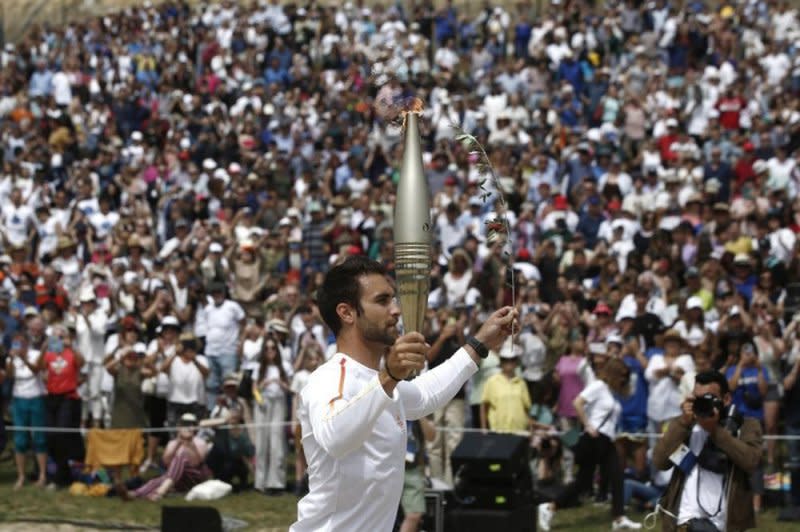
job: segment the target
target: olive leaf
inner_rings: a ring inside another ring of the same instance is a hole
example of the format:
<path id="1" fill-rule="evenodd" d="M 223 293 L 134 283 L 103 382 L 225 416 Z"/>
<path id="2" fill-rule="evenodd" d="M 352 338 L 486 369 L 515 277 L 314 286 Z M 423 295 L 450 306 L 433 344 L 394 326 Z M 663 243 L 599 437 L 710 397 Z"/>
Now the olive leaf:
<path id="1" fill-rule="evenodd" d="M 475 167 L 478 172 L 480 179 L 478 185 L 481 192 L 479 196 L 484 204 L 492 195 L 485 186 L 488 180 L 492 185 L 503 209 L 503 215 L 485 223 L 488 227 L 497 232 L 504 231 L 507 239 L 511 237 L 510 225 L 506 214 L 508 209 L 503 188 L 484 147 L 476 137 L 468 133 L 458 124 L 451 122 L 450 126 L 455 133 L 453 138 L 472 156 L 476 157 Z M 512 303 L 516 307 L 516 292 L 513 265 L 510 264 L 510 277 L 507 284 L 511 289 Z M 511 254 L 504 248 L 504 256 L 509 258 L 511 264 Z M 509 242 L 509 245 L 513 247 L 513 243 Z M 496 226 L 499 221 L 500 228 Z"/>

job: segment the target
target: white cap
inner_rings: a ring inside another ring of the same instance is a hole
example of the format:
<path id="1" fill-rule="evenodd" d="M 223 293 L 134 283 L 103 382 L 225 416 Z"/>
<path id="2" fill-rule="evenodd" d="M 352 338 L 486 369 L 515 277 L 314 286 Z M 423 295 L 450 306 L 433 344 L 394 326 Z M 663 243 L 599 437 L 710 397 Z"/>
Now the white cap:
<path id="1" fill-rule="evenodd" d="M 213 178 L 223 180 L 226 184 L 230 179 L 230 177 L 227 171 L 223 168 L 217 168 L 213 173 Z"/>
<path id="2" fill-rule="evenodd" d="M 132 284 L 137 282 L 138 280 L 138 275 L 136 272 L 130 271 L 126 271 L 123 275 L 123 284 Z"/>
<path id="3" fill-rule="evenodd" d="M 703 306 L 700 298 L 696 296 L 692 296 L 687 299 L 686 304 L 686 309 L 689 310 L 694 309 L 698 309 L 702 310 Z"/>
<path id="4" fill-rule="evenodd" d="M 605 344 L 607 345 L 611 343 L 617 343 L 621 345 L 624 344 L 623 339 L 620 335 L 615 333 L 611 333 L 606 337 Z"/>
<path id="5" fill-rule="evenodd" d="M 678 121 L 674 118 L 670 118 L 666 120 L 666 126 L 669 127 L 678 127 Z"/>
<path id="6" fill-rule="evenodd" d="M 185 137 L 180 140 L 180 148 L 184 150 L 190 149 L 191 145 L 191 140 Z"/>
<path id="7" fill-rule="evenodd" d="M 281 226 L 290 226 L 292 225 L 291 221 L 288 217 L 284 217 L 280 219 L 278 225 Z"/>
<path id="8" fill-rule="evenodd" d="M 202 165 L 204 169 L 209 170 L 213 170 L 217 168 L 217 164 L 216 161 L 210 158 L 207 158 L 203 160 Z"/>
<path id="9" fill-rule="evenodd" d="M 603 354 L 603 355 L 607 354 L 607 349 L 605 343 L 599 342 L 593 342 L 589 344 L 589 353 L 592 354 Z"/>
<path id="10" fill-rule="evenodd" d="M 229 164 L 228 169 L 228 173 L 231 174 L 237 174 L 242 171 L 241 170 L 241 165 L 235 162 L 233 162 Z"/>
<path id="11" fill-rule="evenodd" d="M 174 316 L 169 315 L 164 317 L 161 321 L 160 325 L 162 328 L 167 327 L 176 327 L 180 328 L 180 323 L 178 319 Z"/>
<path id="12" fill-rule="evenodd" d="M 212 242 L 209 246 L 208 251 L 211 253 L 222 253 L 223 251 L 223 247 L 220 243 L 216 242 Z"/>
<path id="13" fill-rule="evenodd" d="M 136 342 L 133 347 L 133 351 L 136 353 L 146 353 L 147 349 L 145 344 L 142 342 Z"/>
<path id="14" fill-rule="evenodd" d="M 81 303 L 86 302 L 94 302 L 96 299 L 96 295 L 92 287 L 86 287 L 81 291 L 79 300 Z"/>

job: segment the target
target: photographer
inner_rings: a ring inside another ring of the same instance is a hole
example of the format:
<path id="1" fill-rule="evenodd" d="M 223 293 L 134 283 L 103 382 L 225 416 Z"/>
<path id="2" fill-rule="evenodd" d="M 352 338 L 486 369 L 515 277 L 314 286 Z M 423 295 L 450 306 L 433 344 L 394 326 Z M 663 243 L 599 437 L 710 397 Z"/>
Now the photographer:
<path id="1" fill-rule="evenodd" d="M 761 427 L 758 420 L 747 417 L 742 418 L 731 406 L 732 400 L 726 378 L 716 370 L 697 373 L 693 394 L 683 402 L 681 415 L 670 423 L 666 432 L 654 448 L 653 463 L 660 470 L 666 470 L 674 466 L 673 473 L 661 502 L 662 511 L 666 516 L 663 531 L 694 532 L 734 532 L 755 527 L 755 518 L 748 478 L 760 462 L 762 439 Z"/>

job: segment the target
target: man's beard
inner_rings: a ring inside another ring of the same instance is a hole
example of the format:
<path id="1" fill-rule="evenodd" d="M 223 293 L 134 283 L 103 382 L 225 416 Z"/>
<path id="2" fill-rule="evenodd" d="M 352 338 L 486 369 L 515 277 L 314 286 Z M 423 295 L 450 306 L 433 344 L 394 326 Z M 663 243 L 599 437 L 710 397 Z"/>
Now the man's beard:
<path id="1" fill-rule="evenodd" d="M 398 337 L 397 331 L 395 327 L 390 328 L 379 326 L 373 322 L 369 322 L 361 318 L 361 324 L 362 334 L 365 340 L 369 342 L 382 344 L 388 347 L 392 346 Z"/>

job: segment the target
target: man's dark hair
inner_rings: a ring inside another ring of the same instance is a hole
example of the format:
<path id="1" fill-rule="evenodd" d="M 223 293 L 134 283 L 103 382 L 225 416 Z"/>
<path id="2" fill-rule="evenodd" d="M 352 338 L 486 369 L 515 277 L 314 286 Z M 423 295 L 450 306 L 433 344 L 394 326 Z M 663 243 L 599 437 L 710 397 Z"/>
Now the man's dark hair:
<path id="1" fill-rule="evenodd" d="M 337 337 L 342 327 L 336 308 L 339 303 L 346 303 L 355 308 L 359 315 L 362 311 L 360 300 L 360 284 L 358 280 L 362 276 L 374 274 L 381 275 L 386 275 L 386 270 L 382 264 L 362 256 L 351 256 L 343 262 L 329 270 L 316 294 L 316 298 L 320 313 L 325 322 Z"/>
<path id="2" fill-rule="evenodd" d="M 726 377 L 718 371 L 714 370 L 702 371 L 695 376 L 695 384 L 706 385 L 717 383 L 720 389 L 721 397 L 729 393 L 729 386 Z"/>

